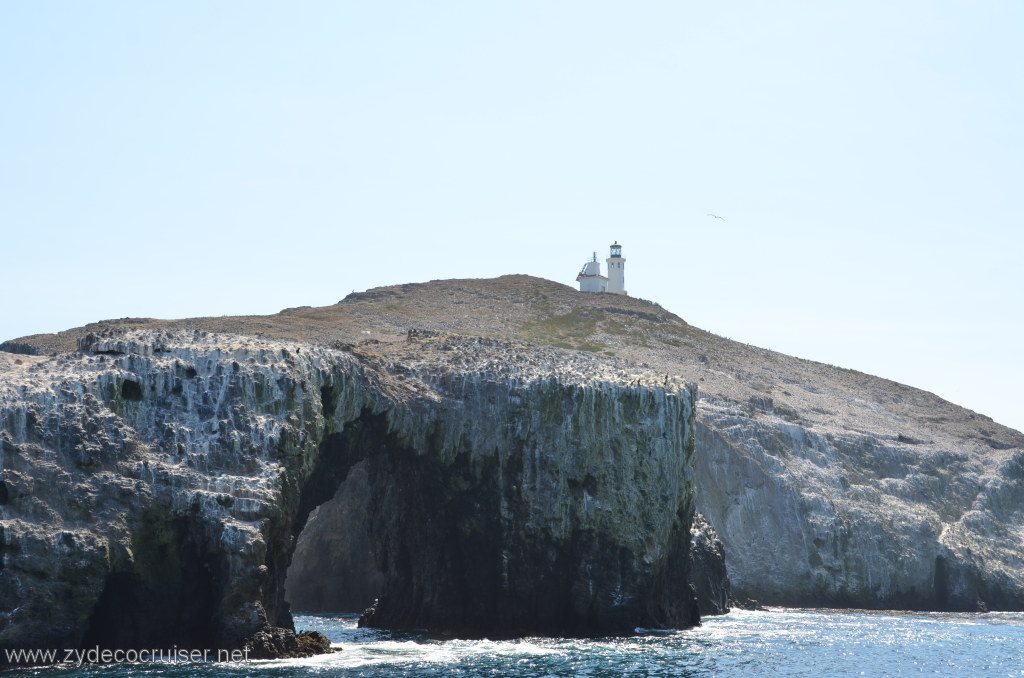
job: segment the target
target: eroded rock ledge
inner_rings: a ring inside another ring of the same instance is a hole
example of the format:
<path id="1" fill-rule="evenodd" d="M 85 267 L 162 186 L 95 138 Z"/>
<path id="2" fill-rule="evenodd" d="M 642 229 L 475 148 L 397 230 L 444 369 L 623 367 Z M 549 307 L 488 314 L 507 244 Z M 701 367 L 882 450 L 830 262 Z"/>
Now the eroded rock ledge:
<path id="1" fill-rule="evenodd" d="M 410 342 L 404 352 L 375 357 L 371 346 L 346 350 L 199 332 L 148 331 L 84 338 L 78 353 L 8 363 L 0 374 L 0 647 L 241 647 L 256 631 L 293 627 L 282 584 L 295 540 L 311 510 L 332 496 L 353 466 L 362 462 L 370 485 L 372 550 L 385 577 L 379 603 L 365 623 L 463 634 L 614 633 L 644 627 L 685 627 L 699 620 L 686 575 L 693 502 L 694 389 L 596 357 L 480 340 L 425 336 Z"/>

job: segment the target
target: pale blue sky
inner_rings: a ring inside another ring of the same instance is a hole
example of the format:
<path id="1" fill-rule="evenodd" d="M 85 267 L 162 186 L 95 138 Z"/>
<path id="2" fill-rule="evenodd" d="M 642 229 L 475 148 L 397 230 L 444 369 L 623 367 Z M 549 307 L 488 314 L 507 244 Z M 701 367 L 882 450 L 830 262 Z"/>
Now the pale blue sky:
<path id="1" fill-rule="evenodd" d="M 658 302 L 699 327 L 746 342 L 911 383 L 1024 430 L 1022 341 L 1024 134 L 1024 2 L 592 2 L 65 2 L 0 0 L 0 340 L 122 316 L 172 317 L 275 312 L 287 306 L 332 304 L 353 290 L 403 282 L 524 272 L 570 284 L 591 250 L 604 257 L 611 240 L 623 242 L 629 293 Z"/>

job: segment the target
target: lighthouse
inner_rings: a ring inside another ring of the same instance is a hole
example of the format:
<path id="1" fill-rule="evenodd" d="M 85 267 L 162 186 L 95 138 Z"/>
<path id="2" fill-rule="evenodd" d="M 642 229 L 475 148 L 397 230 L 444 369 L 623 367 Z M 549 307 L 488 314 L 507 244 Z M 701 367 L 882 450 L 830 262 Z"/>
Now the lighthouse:
<path id="1" fill-rule="evenodd" d="M 606 260 L 608 273 L 607 288 L 606 292 L 623 295 L 627 295 L 624 286 L 624 264 L 626 260 L 623 258 L 621 253 L 622 247 L 616 241 L 610 247 L 610 257 Z"/>
<path id="2" fill-rule="evenodd" d="M 616 241 L 610 248 L 610 256 L 606 259 L 608 276 L 601 275 L 601 267 L 595 252 L 592 258 L 586 262 L 576 279 L 580 286 L 580 292 L 605 292 L 626 295 L 624 287 L 624 259 L 621 254 L 621 246 Z"/>

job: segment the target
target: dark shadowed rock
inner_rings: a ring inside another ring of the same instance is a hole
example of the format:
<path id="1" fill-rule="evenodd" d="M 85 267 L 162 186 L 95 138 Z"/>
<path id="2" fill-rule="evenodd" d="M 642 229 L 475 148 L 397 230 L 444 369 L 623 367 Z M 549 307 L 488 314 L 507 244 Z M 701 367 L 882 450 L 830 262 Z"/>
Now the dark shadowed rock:
<path id="1" fill-rule="evenodd" d="M 307 631 L 297 634 L 281 628 L 265 627 L 253 634 L 245 643 L 248 659 L 272 659 L 309 657 L 334 651 L 328 638 L 318 631 Z"/>
<path id="2" fill-rule="evenodd" d="M 729 604 L 733 607 L 749 611 L 769 611 L 759 601 L 748 598 L 737 600 L 731 600 Z"/>
<path id="3" fill-rule="evenodd" d="M 728 612 L 731 594 L 727 572 L 724 548 L 714 529 L 700 513 L 695 513 L 691 529 L 690 562 L 688 574 L 688 581 L 695 591 L 701 616 L 720 615 Z"/>

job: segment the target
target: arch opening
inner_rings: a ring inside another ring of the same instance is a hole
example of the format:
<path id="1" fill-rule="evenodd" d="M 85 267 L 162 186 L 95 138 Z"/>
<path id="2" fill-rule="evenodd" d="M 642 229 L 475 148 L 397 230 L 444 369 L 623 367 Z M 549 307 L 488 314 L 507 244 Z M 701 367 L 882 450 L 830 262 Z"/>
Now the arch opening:
<path id="1" fill-rule="evenodd" d="M 364 612 L 381 593 L 385 579 L 371 551 L 369 516 L 370 488 L 367 462 L 363 460 L 354 465 L 333 496 L 312 511 L 302 531 L 297 535 L 295 548 L 285 581 L 285 597 L 292 610 L 300 612 Z"/>
<path id="2" fill-rule="evenodd" d="M 282 579 L 283 609 L 304 612 L 362 612 L 381 594 L 385 577 L 371 549 L 370 526 L 370 505 L 372 490 L 372 474 L 369 457 L 397 444 L 387 432 L 386 415 L 365 410 L 342 430 L 325 436 L 317 465 L 301 495 L 299 510 L 291 536 L 293 548 L 286 566 L 278 570 Z M 333 411 L 335 395 L 327 389 L 322 393 L 325 411 Z"/>

